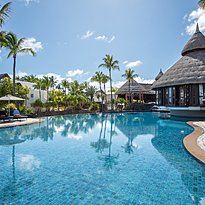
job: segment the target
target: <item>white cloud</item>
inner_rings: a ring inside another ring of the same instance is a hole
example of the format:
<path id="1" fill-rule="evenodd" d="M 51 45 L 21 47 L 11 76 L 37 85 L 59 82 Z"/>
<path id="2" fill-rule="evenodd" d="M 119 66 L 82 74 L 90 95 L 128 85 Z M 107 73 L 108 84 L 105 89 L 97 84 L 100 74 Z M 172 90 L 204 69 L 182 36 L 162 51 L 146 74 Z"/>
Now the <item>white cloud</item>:
<path id="1" fill-rule="evenodd" d="M 83 70 L 77 69 L 75 70 L 69 70 L 67 73 L 67 77 L 73 77 L 78 76 L 84 74 L 85 74 Z"/>
<path id="2" fill-rule="evenodd" d="M 19 71 L 17 74 L 17 76 L 21 77 L 20 78 L 25 76 L 29 75 L 29 74 L 25 72 Z"/>
<path id="3" fill-rule="evenodd" d="M 115 36 L 113 36 L 110 38 L 104 35 L 100 35 L 100 36 L 95 37 L 95 40 L 99 41 L 103 41 L 107 43 L 110 43 L 115 40 Z"/>
<path id="4" fill-rule="evenodd" d="M 140 60 L 139 60 L 132 62 L 124 61 L 123 64 L 127 64 L 124 66 L 127 68 L 132 68 L 137 67 L 143 64 Z"/>
<path id="5" fill-rule="evenodd" d="M 90 38 L 92 35 L 93 37 L 94 31 L 89 31 L 89 30 L 85 33 L 87 34 L 85 34 L 80 38 L 84 40 Z"/>
<path id="6" fill-rule="evenodd" d="M 32 171 L 39 168 L 41 163 L 39 159 L 36 158 L 32 155 L 19 155 L 17 158 L 17 164 L 20 168 L 21 169 L 29 171 Z"/>
<path id="7" fill-rule="evenodd" d="M 41 1 L 39 0 L 20 0 L 18 1 L 24 2 L 25 6 L 28 6 L 32 3 L 39 3 Z"/>
<path id="8" fill-rule="evenodd" d="M 205 10 L 203 10 L 199 8 L 197 10 L 193 10 L 190 14 L 186 15 L 185 15 L 184 19 L 188 22 L 188 25 L 186 27 L 186 33 L 189 35 L 193 35 L 196 29 L 196 25 L 198 21 L 199 26 L 201 31 L 204 32 L 205 30 Z"/>
<path id="9" fill-rule="evenodd" d="M 43 78 L 43 76 L 53 77 L 51 76 L 53 76 L 55 80 L 59 83 L 63 80 L 65 79 L 65 78 L 58 74 L 52 73 L 49 73 L 45 74 L 38 74 L 37 77 L 39 78 Z"/>
<path id="10" fill-rule="evenodd" d="M 29 38 L 25 39 L 22 45 L 22 47 L 27 48 L 31 48 L 36 52 L 37 52 L 42 49 L 43 49 L 42 43 L 41 42 L 37 42 L 35 38 Z"/>

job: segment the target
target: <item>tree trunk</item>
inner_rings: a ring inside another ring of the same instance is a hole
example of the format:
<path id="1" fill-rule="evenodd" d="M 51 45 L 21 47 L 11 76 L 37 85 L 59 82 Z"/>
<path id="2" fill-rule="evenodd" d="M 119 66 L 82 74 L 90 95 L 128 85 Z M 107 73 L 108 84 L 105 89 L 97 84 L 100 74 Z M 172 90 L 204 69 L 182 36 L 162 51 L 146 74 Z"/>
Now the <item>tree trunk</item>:
<path id="1" fill-rule="evenodd" d="M 131 96 L 130 83 L 130 79 L 129 81 L 129 102 L 131 105 Z"/>
<path id="2" fill-rule="evenodd" d="M 39 89 L 39 97 L 41 101 L 41 89 Z"/>
<path id="3" fill-rule="evenodd" d="M 103 113 L 103 99 L 102 94 L 103 96 L 102 89 L 101 82 L 99 83 L 101 95 L 101 110 Z"/>
<path id="4" fill-rule="evenodd" d="M 16 92 L 15 85 L 16 71 L 16 57 L 14 54 L 13 59 L 14 59 L 13 64 L 13 94 L 15 97 Z"/>
<path id="5" fill-rule="evenodd" d="M 107 107 L 107 94 L 106 94 L 106 86 L 104 82 L 104 92 L 105 92 L 105 105 L 106 105 L 106 107 Z M 106 109 L 107 109 L 107 108 Z"/>
<path id="6" fill-rule="evenodd" d="M 110 85 L 111 93 L 111 110 L 113 110 L 113 102 L 112 89 L 112 82 L 111 73 L 111 69 L 109 69 Z"/>

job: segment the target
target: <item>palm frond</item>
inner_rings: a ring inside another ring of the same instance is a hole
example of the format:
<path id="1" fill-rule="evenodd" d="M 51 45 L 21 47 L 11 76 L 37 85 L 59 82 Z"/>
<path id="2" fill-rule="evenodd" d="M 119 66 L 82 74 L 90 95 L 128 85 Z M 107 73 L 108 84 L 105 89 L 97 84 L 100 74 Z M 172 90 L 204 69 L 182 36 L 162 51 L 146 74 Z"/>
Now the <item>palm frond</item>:
<path id="1" fill-rule="evenodd" d="M 20 48 L 22 49 L 18 50 L 18 53 L 21 53 L 30 54 L 34 56 L 36 55 L 36 52 L 31 48 Z"/>

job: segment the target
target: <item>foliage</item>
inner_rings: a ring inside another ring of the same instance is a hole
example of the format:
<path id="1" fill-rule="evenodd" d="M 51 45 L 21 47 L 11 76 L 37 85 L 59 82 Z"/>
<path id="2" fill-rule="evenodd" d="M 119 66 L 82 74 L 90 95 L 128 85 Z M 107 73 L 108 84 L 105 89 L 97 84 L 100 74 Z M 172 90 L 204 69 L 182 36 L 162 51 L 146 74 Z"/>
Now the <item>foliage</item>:
<path id="1" fill-rule="evenodd" d="M 11 3 L 12 2 L 9 2 L 5 4 L 0 8 L 0 27 L 2 27 L 5 22 L 5 20 L 8 16 L 9 18 L 9 14 Z"/>
<path id="2" fill-rule="evenodd" d="M 19 108 L 20 113 L 26 115 L 32 114 L 33 112 L 34 111 L 30 108 L 28 108 L 24 105 L 21 105 Z"/>
<path id="3" fill-rule="evenodd" d="M 36 112 L 40 112 L 41 108 L 43 108 L 43 104 L 44 106 L 43 102 L 39 99 L 36 100 L 30 105 L 38 111 Z"/>
<path id="4" fill-rule="evenodd" d="M 205 9 L 205 0 L 199 0 L 198 3 L 199 7 L 203 9 Z"/>
<path id="5" fill-rule="evenodd" d="M 111 56 L 107 54 L 105 57 L 106 58 L 103 58 L 104 63 L 100 64 L 99 67 L 103 67 L 108 69 L 109 71 L 110 86 L 111 94 L 111 108 L 113 111 L 113 102 L 112 104 L 113 100 L 112 102 L 113 97 L 112 92 L 112 76 L 111 71 L 116 69 L 119 70 L 119 63 L 118 61 L 113 59 L 113 56 Z"/>
<path id="6" fill-rule="evenodd" d="M 93 112 L 98 111 L 99 110 L 99 106 L 96 102 L 92 102 L 89 108 L 90 111 Z"/>
<path id="7" fill-rule="evenodd" d="M 17 108 L 15 104 L 14 103 L 10 103 L 6 105 L 5 108 L 5 109 L 10 110 L 8 109 L 12 110 L 16 110 Z"/>

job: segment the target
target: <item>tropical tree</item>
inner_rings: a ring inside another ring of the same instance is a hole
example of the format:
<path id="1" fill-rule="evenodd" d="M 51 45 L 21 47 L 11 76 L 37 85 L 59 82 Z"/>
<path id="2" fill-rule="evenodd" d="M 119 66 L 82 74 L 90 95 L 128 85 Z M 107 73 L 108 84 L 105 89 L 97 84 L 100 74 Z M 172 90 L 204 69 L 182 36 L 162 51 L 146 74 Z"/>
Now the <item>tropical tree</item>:
<path id="1" fill-rule="evenodd" d="M 203 9 L 205 9 L 205 0 L 199 0 L 198 3 L 199 7 Z"/>
<path id="2" fill-rule="evenodd" d="M 47 101 L 48 103 L 49 95 L 49 89 L 51 85 L 51 81 L 49 77 L 47 76 L 43 76 L 42 83 L 43 81 L 43 86 L 44 86 L 47 92 Z"/>
<path id="3" fill-rule="evenodd" d="M 51 76 L 50 79 L 51 85 L 49 86 L 53 89 L 54 89 L 57 83 L 57 82 L 54 76 Z"/>
<path id="4" fill-rule="evenodd" d="M 94 100 L 94 96 L 97 90 L 95 86 L 88 86 L 86 89 L 86 94 L 88 98 L 89 96 L 92 103 Z"/>
<path id="5" fill-rule="evenodd" d="M 9 13 L 11 4 L 11 2 L 9 2 L 5 4 L 0 8 L 0 27 L 2 27 L 5 22 L 5 19 L 9 17 Z"/>
<path id="6" fill-rule="evenodd" d="M 67 80 L 63 80 L 61 83 L 61 84 L 63 88 L 64 93 L 67 94 L 67 90 L 69 89 L 70 84 Z"/>
<path id="7" fill-rule="evenodd" d="M 125 79 L 128 80 L 129 84 L 129 102 L 131 103 L 132 102 L 131 93 L 131 88 L 130 90 L 131 86 L 131 82 L 134 78 L 138 76 L 138 75 L 134 73 L 135 71 L 130 68 L 124 71 L 126 72 L 121 76 L 123 77 L 127 78 Z"/>
<path id="8" fill-rule="evenodd" d="M 30 54 L 34 56 L 36 55 L 35 51 L 31 48 L 24 47 L 24 44 L 25 38 L 18 39 L 16 35 L 14 33 L 10 32 L 5 36 L 6 42 L 2 44 L 4 45 L 2 46 L 6 47 L 9 51 L 9 53 L 7 57 L 13 57 L 13 95 L 15 95 L 15 87 L 16 69 L 16 62 L 17 54 L 22 53 L 26 54 Z"/>
<path id="9" fill-rule="evenodd" d="M 43 80 L 41 79 L 37 79 L 39 80 L 36 80 L 34 87 L 33 85 L 34 89 L 40 90 L 39 91 L 39 98 L 41 101 L 41 91 L 43 87 L 44 83 L 43 85 Z"/>
<path id="10" fill-rule="evenodd" d="M 29 82 L 34 83 L 38 80 L 39 80 L 36 75 L 27 75 L 22 77 L 16 76 L 16 78 L 17 80 Z"/>
<path id="11" fill-rule="evenodd" d="M 101 96 L 100 95 L 101 99 L 101 104 L 102 106 L 103 107 L 103 94 L 102 87 L 103 73 L 101 72 L 96 72 L 94 76 L 91 78 L 91 82 L 95 82 L 99 83 L 99 85 Z M 102 107 L 102 110 L 104 109 Z"/>
<path id="12" fill-rule="evenodd" d="M 99 67 L 103 67 L 108 69 L 109 71 L 110 84 L 111 96 L 111 108 L 113 111 L 113 102 L 112 87 L 112 75 L 111 71 L 116 69 L 119 70 L 119 63 L 118 61 L 113 59 L 113 56 L 111 56 L 107 54 L 103 60 L 104 62 L 103 63 L 99 65 Z"/>

